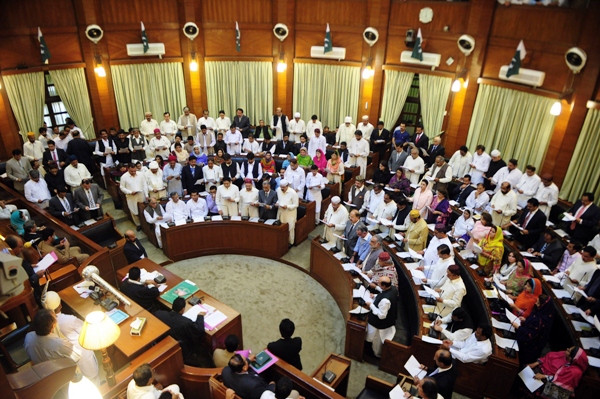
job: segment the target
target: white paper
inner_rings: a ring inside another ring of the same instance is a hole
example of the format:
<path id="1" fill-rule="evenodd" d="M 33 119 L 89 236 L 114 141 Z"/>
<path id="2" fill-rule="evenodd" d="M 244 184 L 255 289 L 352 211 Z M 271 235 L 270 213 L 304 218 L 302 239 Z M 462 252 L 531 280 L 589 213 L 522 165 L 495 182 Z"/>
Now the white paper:
<path id="1" fill-rule="evenodd" d="M 422 306 L 423 312 L 427 314 L 429 313 L 433 313 L 435 310 L 435 306 L 431 305 L 423 304 Z"/>
<path id="2" fill-rule="evenodd" d="M 514 304 L 514 301 L 506 294 L 502 291 L 499 290 L 498 292 L 499 296 L 503 299 L 509 304 L 511 305 Z"/>
<path id="3" fill-rule="evenodd" d="M 404 266 L 409 270 L 413 270 L 420 266 L 420 263 L 418 262 L 415 262 L 411 263 L 404 263 Z"/>
<path id="4" fill-rule="evenodd" d="M 57 256 L 54 252 L 50 252 L 52 253 L 49 253 L 41 259 L 38 263 L 36 267 L 34 267 L 34 272 L 37 272 L 36 273 L 40 271 L 45 270 L 57 261 L 58 257 Z"/>
<path id="5" fill-rule="evenodd" d="M 370 312 L 370 310 L 368 309 L 366 309 L 360 306 L 358 306 L 354 309 L 349 311 L 349 313 L 354 314 L 365 314 Z"/>
<path id="6" fill-rule="evenodd" d="M 566 213 L 565 213 L 562 219 L 562 221 L 569 222 L 575 221 L 576 219 L 573 215 Z"/>
<path id="7" fill-rule="evenodd" d="M 555 229 L 554 232 L 562 238 L 563 237 L 567 236 L 568 234 L 564 231 L 561 229 Z"/>
<path id="8" fill-rule="evenodd" d="M 600 368 L 600 359 L 594 357 L 588 356 L 588 361 L 590 366 L 598 368 Z"/>
<path id="9" fill-rule="evenodd" d="M 432 224 L 427 224 L 428 228 L 430 231 L 434 231 L 435 229 L 435 225 L 437 224 L 433 223 L 430 223 Z"/>
<path id="10" fill-rule="evenodd" d="M 576 331 L 583 331 L 585 330 L 590 331 L 594 328 L 589 323 L 577 321 L 575 320 L 571 320 L 572 323 Z"/>
<path id="11" fill-rule="evenodd" d="M 410 258 L 415 259 L 423 260 L 423 256 L 419 254 L 415 251 L 409 248 L 408 251 L 410 255 Z"/>
<path id="12" fill-rule="evenodd" d="M 197 321 L 196 320 L 197 315 L 202 311 L 206 310 L 201 306 L 197 304 L 197 305 L 192 306 L 189 310 L 184 313 L 183 316 L 193 321 Z"/>
<path id="13" fill-rule="evenodd" d="M 600 347 L 600 338 L 596 337 L 580 337 L 580 341 L 582 346 L 585 350 L 587 350 L 591 348 L 596 348 Z"/>
<path id="14" fill-rule="evenodd" d="M 353 289 L 353 298 L 362 298 L 365 292 L 366 292 L 366 288 L 365 287 L 361 285 L 358 289 Z"/>
<path id="15" fill-rule="evenodd" d="M 327 242 L 329 243 L 321 243 L 321 246 L 327 250 L 329 250 L 335 246 L 335 243 L 331 243 Z"/>
<path id="16" fill-rule="evenodd" d="M 508 339 L 501 337 L 494 333 L 495 337 L 495 344 L 502 348 L 511 348 L 517 351 L 519 350 L 518 345 L 515 340 Z"/>
<path id="17" fill-rule="evenodd" d="M 512 221 L 510 223 L 516 228 L 521 231 L 525 230 L 520 226 Z"/>
<path id="18" fill-rule="evenodd" d="M 416 270 L 410 270 L 411 273 L 414 281 L 415 285 L 420 285 L 424 282 L 422 280 L 426 278 L 425 274 L 422 271 L 418 270 L 414 269 Z"/>
<path id="19" fill-rule="evenodd" d="M 508 319 L 512 324 L 513 322 L 519 326 L 521 325 L 521 323 L 520 319 L 509 310 L 509 308 L 505 308 L 505 313 Z"/>
<path id="20" fill-rule="evenodd" d="M 540 262 L 531 262 L 532 266 L 534 269 L 539 271 L 542 270 L 549 270 L 549 269 L 544 263 Z"/>
<path id="21" fill-rule="evenodd" d="M 563 298 L 570 298 L 571 296 L 566 290 L 562 289 L 552 289 L 552 290 L 556 297 L 560 299 Z"/>
<path id="22" fill-rule="evenodd" d="M 580 309 L 576 306 L 568 304 L 562 304 L 563 307 L 568 314 L 579 313 L 579 311 Z"/>
<path id="23" fill-rule="evenodd" d="M 560 279 L 552 275 L 543 275 L 543 279 L 546 281 L 552 282 L 555 283 L 560 283 Z"/>
<path id="24" fill-rule="evenodd" d="M 479 268 L 479 265 L 475 264 L 471 264 L 470 267 L 471 269 L 475 270 Z"/>
<path id="25" fill-rule="evenodd" d="M 174 221 L 175 226 L 181 226 L 186 224 L 186 220 L 184 219 L 179 219 Z"/>
<path id="26" fill-rule="evenodd" d="M 242 220 L 241 216 L 237 215 L 239 216 L 231 216 L 230 219 L 232 221 L 240 221 Z"/>
<path id="27" fill-rule="evenodd" d="M 342 252 L 337 252 L 339 253 L 335 253 L 334 256 L 336 259 L 341 260 L 344 256 L 345 258 L 345 254 Z"/>
<path id="28" fill-rule="evenodd" d="M 545 384 L 541 381 L 534 378 L 535 374 L 533 370 L 527 365 L 518 375 L 523 381 L 525 385 L 532 393 Z"/>
<path id="29" fill-rule="evenodd" d="M 161 292 L 161 293 L 165 291 L 168 287 L 168 285 L 166 284 L 160 284 L 158 288 L 159 292 Z"/>
<path id="30" fill-rule="evenodd" d="M 483 250 L 480 246 L 474 243 L 473 242 L 472 252 L 475 254 L 480 254 Z"/>
<path id="31" fill-rule="evenodd" d="M 458 202 L 453 200 L 449 200 L 449 204 L 452 206 L 458 206 L 459 204 Z"/>
<path id="32" fill-rule="evenodd" d="M 223 219 L 221 215 L 216 215 L 211 217 L 211 221 L 223 221 Z M 267 224 L 266 221 L 265 224 Z"/>
<path id="33" fill-rule="evenodd" d="M 92 224 L 96 223 L 96 220 L 95 219 L 89 219 L 85 221 L 84 220 L 84 224 L 87 226 L 94 225 Z"/>
<path id="34" fill-rule="evenodd" d="M 582 296 L 586 298 L 588 298 L 588 296 L 584 291 L 577 287 L 573 287 L 573 291 L 576 292 Z"/>
<path id="35" fill-rule="evenodd" d="M 333 235 L 338 238 L 344 241 L 345 241 L 347 240 L 348 239 L 341 236 L 337 235 L 334 233 Z"/>
<path id="36" fill-rule="evenodd" d="M 426 286 L 424 286 L 425 291 L 436 299 L 440 297 L 440 294 L 437 292 Z"/>
<path id="37" fill-rule="evenodd" d="M 226 320 L 227 320 L 227 316 L 220 311 L 216 310 L 218 311 L 215 311 L 211 314 L 205 317 L 204 320 L 205 324 L 213 328 L 215 328 L 221 323 Z"/>
<path id="38" fill-rule="evenodd" d="M 398 252 L 395 254 L 399 257 L 404 259 L 405 258 L 410 258 L 411 256 L 412 255 L 408 252 Z"/>
<path id="39" fill-rule="evenodd" d="M 385 219 L 380 219 L 379 222 L 384 226 L 391 226 L 393 225 L 393 221 Z"/>
<path id="40" fill-rule="evenodd" d="M 498 297 L 498 290 L 494 289 L 489 289 L 491 290 L 483 290 L 483 292 L 486 298 L 491 299 L 497 299 Z"/>
<path id="41" fill-rule="evenodd" d="M 503 330 L 509 331 L 514 328 L 510 323 L 502 322 L 494 318 L 492 318 L 492 326 L 495 328 Z"/>
<path id="42" fill-rule="evenodd" d="M 421 297 L 426 298 L 430 298 L 433 296 L 431 295 L 426 291 L 424 290 L 418 290 L 418 295 Z"/>
<path id="43" fill-rule="evenodd" d="M 349 203 L 345 201 L 343 203 L 348 206 L 352 207 L 356 207 L 357 206 L 351 203 Z"/>
<path id="44" fill-rule="evenodd" d="M 429 337 L 431 336 L 425 335 L 421 337 L 422 341 L 425 342 L 433 344 L 441 345 L 443 342 L 444 341 L 434 338 Z"/>
<path id="45" fill-rule="evenodd" d="M 392 399 L 404 399 L 404 392 L 402 388 L 401 388 L 399 384 L 397 384 L 389 393 L 389 398 Z"/>
<path id="46" fill-rule="evenodd" d="M 520 254 L 524 257 L 535 257 L 534 255 L 526 251 L 521 251 Z"/>
<path id="47" fill-rule="evenodd" d="M 411 355 L 411 356 L 405 364 L 404 367 L 413 378 L 416 377 L 422 378 L 426 375 L 427 371 L 421 368 L 421 365 L 413 355 Z"/>
<path id="48" fill-rule="evenodd" d="M 375 219 L 367 217 L 366 219 L 369 223 L 374 224 L 378 224 L 379 222 Z"/>

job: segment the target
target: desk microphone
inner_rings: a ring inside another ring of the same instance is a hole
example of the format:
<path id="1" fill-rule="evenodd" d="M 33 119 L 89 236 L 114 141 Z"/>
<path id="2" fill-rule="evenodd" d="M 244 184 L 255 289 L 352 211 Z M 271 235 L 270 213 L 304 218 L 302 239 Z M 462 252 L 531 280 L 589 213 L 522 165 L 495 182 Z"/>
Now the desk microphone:
<path id="1" fill-rule="evenodd" d="M 517 342 L 515 339 L 513 345 L 509 348 L 504 348 L 505 355 L 510 358 L 515 358 L 516 356 L 516 351 L 514 348 L 514 347 L 517 343 Z"/>
<path id="2" fill-rule="evenodd" d="M 328 382 L 326 383 L 330 384 L 335 380 L 336 376 L 336 374 L 331 371 L 327 370 L 327 368 L 330 364 L 332 360 L 332 358 L 326 365 L 324 369 L 322 376 L 323 381 Z"/>
<path id="3" fill-rule="evenodd" d="M 436 304 L 434 310 L 435 311 L 428 314 L 428 317 L 430 321 L 435 321 L 438 316 L 438 314 L 434 312 L 439 308 L 438 307 L 438 303 L 436 299 Z M 446 307 L 446 305 L 444 305 L 444 306 L 440 312 L 440 315 Z M 440 298 L 443 294 L 443 289 L 440 294 Z"/>

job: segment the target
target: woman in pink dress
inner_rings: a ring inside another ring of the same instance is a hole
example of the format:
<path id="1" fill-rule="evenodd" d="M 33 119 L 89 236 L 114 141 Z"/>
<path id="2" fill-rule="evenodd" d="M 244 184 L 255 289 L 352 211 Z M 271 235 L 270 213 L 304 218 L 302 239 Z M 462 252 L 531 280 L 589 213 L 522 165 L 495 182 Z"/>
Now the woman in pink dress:
<path id="1" fill-rule="evenodd" d="M 317 149 L 315 157 L 313 157 L 313 162 L 318 168 L 319 174 L 320 172 L 323 176 L 327 175 L 325 171 L 327 167 L 327 162 L 326 158 L 321 149 Z"/>
<path id="2" fill-rule="evenodd" d="M 427 206 L 430 206 L 433 200 L 433 193 L 431 189 L 432 183 L 424 179 L 420 183 L 419 188 L 417 188 L 411 200 L 412 200 L 413 205 L 412 209 L 418 210 L 420 213 L 422 218 L 426 220 L 428 213 Z"/>
<path id="3" fill-rule="evenodd" d="M 472 237 L 467 244 L 466 249 L 471 250 L 473 249 L 473 243 L 478 244 L 480 240 L 486 237 L 490 231 L 493 226 L 492 218 L 490 214 L 486 212 L 481 214 L 481 219 L 476 222 L 472 230 L 468 234 Z"/>

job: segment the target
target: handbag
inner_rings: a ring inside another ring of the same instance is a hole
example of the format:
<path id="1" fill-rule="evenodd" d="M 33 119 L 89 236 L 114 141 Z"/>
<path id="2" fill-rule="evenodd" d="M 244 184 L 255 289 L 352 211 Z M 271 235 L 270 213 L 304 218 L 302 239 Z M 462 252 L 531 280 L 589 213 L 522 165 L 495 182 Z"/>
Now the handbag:
<path id="1" fill-rule="evenodd" d="M 544 398 L 553 399 L 567 399 L 572 397 L 573 392 L 567 389 L 558 386 L 551 382 L 546 382 L 541 396 Z"/>

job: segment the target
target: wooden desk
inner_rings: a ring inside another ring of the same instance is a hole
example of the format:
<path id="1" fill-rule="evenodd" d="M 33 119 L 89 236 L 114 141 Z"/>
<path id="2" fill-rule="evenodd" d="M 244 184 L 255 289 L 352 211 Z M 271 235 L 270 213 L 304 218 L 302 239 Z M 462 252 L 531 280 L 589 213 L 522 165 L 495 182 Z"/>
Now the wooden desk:
<path id="1" fill-rule="evenodd" d="M 345 357 L 331 353 L 316 369 L 311 376 L 325 385 L 329 386 L 335 390 L 340 395 L 345 397 L 347 393 L 347 390 L 351 365 L 351 360 Z M 326 371 L 330 371 L 337 375 L 331 383 L 324 382 L 323 375 Z"/>
<path id="2" fill-rule="evenodd" d="M 363 361 L 363 356 L 364 344 L 366 333 L 367 320 L 360 320 L 355 315 L 351 315 L 349 312 L 353 307 L 353 289 L 355 285 L 353 278 L 348 272 L 344 271 L 340 261 L 332 255 L 334 254 L 327 250 L 319 243 L 320 237 L 316 237 L 311 242 L 310 269 L 310 275 L 318 281 L 332 296 L 336 302 L 346 322 L 346 326 L 345 355 L 354 360 Z"/>
<path id="3" fill-rule="evenodd" d="M 194 296 L 201 298 L 202 302 L 214 307 L 226 315 L 228 320 L 215 329 L 210 331 L 206 331 L 205 337 L 206 343 L 213 350 L 217 348 L 223 348 L 225 339 L 229 334 L 234 334 L 240 339 L 240 347 L 243 347 L 242 321 L 240 313 L 201 290 L 194 294 Z M 185 280 L 152 261 L 148 259 L 143 259 L 116 271 L 117 277 L 119 281 L 123 280 L 128 273 L 131 267 L 136 266 L 144 269 L 149 272 L 157 271 L 165 276 L 168 287 L 167 290 L 175 286 Z M 171 309 L 172 304 L 159 298 L 159 301 L 164 308 Z M 186 312 L 192 306 L 186 303 Z"/>
<path id="4" fill-rule="evenodd" d="M 131 317 L 119 324 L 121 333 L 114 345 L 110 349 L 115 349 L 110 355 L 116 370 L 132 360 L 151 346 L 153 342 L 159 340 L 168 333 L 169 327 L 133 301 L 131 300 L 131 306 L 126 306 L 122 303 L 117 307 Z M 73 287 L 69 287 L 58 292 L 67 311 L 83 319 L 92 311 L 106 311 L 99 305 L 95 305 L 91 298 L 81 298 Z M 141 336 L 130 336 L 130 324 L 133 320 L 132 317 L 146 317 L 147 319 Z"/>
<path id="5" fill-rule="evenodd" d="M 191 223 L 180 226 L 174 226 L 167 229 L 161 228 L 164 254 L 171 260 L 176 261 L 207 255 L 226 254 L 238 254 L 259 256 L 279 260 L 288 250 L 288 225 L 273 226 L 245 221 L 214 221 L 208 222 Z M 313 209 L 313 221 L 314 219 L 314 207 Z"/>

